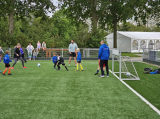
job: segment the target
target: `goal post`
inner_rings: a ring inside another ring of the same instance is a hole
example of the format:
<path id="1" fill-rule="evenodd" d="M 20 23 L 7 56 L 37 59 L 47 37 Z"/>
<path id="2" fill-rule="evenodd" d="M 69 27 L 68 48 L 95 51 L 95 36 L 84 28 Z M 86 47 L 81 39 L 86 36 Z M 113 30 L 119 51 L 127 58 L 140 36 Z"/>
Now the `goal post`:
<path id="1" fill-rule="evenodd" d="M 140 79 L 137 72 L 135 67 L 130 57 L 128 56 L 122 56 L 119 54 L 112 54 L 112 68 L 111 73 L 113 73 L 118 79 L 123 80 L 140 80 Z"/>

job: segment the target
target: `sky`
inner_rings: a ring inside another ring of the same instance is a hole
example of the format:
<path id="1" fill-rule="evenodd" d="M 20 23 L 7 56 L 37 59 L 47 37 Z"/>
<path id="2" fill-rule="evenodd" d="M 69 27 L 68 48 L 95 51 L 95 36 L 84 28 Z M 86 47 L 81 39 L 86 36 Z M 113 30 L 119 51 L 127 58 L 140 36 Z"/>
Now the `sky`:
<path id="1" fill-rule="evenodd" d="M 58 0 L 51 0 L 55 6 L 58 6 Z M 48 13 L 48 16 L 52 17 L 50 16 L 54 15 L 52 13 Z M 57 8 L 56 10 L 58 10 Z"/>

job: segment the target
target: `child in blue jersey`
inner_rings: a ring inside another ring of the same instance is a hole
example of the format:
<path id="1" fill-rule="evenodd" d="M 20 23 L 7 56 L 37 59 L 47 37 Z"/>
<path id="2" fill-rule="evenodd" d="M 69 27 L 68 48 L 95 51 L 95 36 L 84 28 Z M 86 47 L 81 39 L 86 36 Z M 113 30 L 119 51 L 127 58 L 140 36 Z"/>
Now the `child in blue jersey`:
<path id="1" fill-rule="evenodd" d="M 74 71 L 78 71 L 78 67 L 80 64 L 81 70 L 79 71 L 84 71 L 82 66 L 81 63 L 81 56 L 80 49 L 78 47 L 76 50 L 78 54 L 77 55 L 77 69 Z"/>
<path id="2" fill-rule="evenodd" d="M 13 61 L 10 60 L 9 53 L 9 52 L 10 51 L 6 50 L 6 54 L 3 61 L 5 65 L 6 68 L 2 74 L 3 75 L 5 76 L 5 74 L 7 71 L 8 69 L 8 75 L 12 75 L 11 72 L 10 74 L 11 68 L 9 63 Z"/>
<path id="3" fill-rule="evenodd" d="M 22 58 L 25 62 L 26 64 L 27 62 L 25 58 L 24 59 L 24 54 L 22 46 L 20 48 L 20 53 Z"/>
<path id="4" fill-rule="evenodd" d="M 52 62 L 53 60 L 54 65 L 54 69 L 56 69 L 57 59 L 56 53 L 53 53 Z"/>

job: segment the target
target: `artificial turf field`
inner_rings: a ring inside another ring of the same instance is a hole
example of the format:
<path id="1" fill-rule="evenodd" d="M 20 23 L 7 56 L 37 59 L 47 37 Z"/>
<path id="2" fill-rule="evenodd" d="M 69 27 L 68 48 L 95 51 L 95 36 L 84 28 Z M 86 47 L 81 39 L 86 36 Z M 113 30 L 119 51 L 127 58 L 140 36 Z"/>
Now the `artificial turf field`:
<path id="1" fill-rule="evenodd" d="M 61 66 L 61 71 L 56 71 L 53 67 L 53 63 L 50 61 L 29 61 L 26 65 L 28 69 L 22 69 L 21 63 L 17 63 L 14 70 L 11 70 L 12 76 L 4 76 L 0 75 L 0 119 L 160 119 L 160 116 L 138 97 L 123 84 L 115 77 L 111 73 L 109 78 L 99 78 L 96 76 L 94 74 L 97 68 L 97 61 L 81 61 L 85 71 L 81 72 L 75 72 L 74 64 L 68 67 L 69 71 L 66 71 L 64 67 Z M 140 85 L 139 89 L 142 93 L 145 92 L 145 87 L 148 92 L 149 88 L 144 86 L 146 85 L 141 85 L 141 81 L 128 81 L 126 82 L 136 89 Z M 156 99 L 158 93 L 153 92 L 156 96 L 150 92 L 142 95 L 152 94 L 150 98 L 152 100 L 158 100 L 152 104 L 159 105 L 160 98 Z M 4 70 L 4 64 L 0 62 L 0 70 Z M 37 67 L 37 63 L 41 63 L 41 67 Z M 150 85 L 154 85 L 156 83 L 151 83 Z M 147 79 L 143 80 L 144 84 Z M 68 61 L 66 61 L 67 67 L 68 65 Z M 137 66 L 135 67 L 140 67 L 138 63 Z M 141 78 L 144 78 L 143 74 Z M 149 81 L 147 84 L 149 85 Z"/>

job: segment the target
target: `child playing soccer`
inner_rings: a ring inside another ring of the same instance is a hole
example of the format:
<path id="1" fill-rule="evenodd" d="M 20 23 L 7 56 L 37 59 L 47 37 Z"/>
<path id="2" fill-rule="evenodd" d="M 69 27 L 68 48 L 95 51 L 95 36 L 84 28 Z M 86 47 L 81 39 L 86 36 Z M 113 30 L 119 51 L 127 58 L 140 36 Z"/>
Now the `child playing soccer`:
<path id="1" fill-rule="evenodd" d="M 1 63 L 2 53 L 4 53 L 4 50 L 3 52 L 1 45 L 0 47 L 0 61 Z"/>
<path id="2" fill-rule="evenodd" d="M 25 69 L 28 68 L 24 66 L 24 63 L 22 58 L 20 54 L 20 50 L 21 44 L 19 42 L 16 47 L 14 49 L 14 60 L 15 60 L 14 64 L 13 64 L 11 69 L 14 69 L 14 65 L 16 64 L 18 59 L 20 59 L 22 63 L 23 68 Z"/>
<path id="3" fill-rule="evenodd" d="M 99 65 L 96 73 L 94 74 L 97 75 L 100 69 L 100 59 L 98 59 L 98 61 Z M 105 70 L 105 64 L 103 64 L 103 73 Z"/>
<path id="4" fill-rule="evenodd" d="M 75 50 L 78 52 L 77 57 L 77 69 L 74 71 L 78 71 L 78 67 L 80 64 L 81 70 L 79 71 L 84 71 L 82 66 L 81 63 L 81 56 L 80 49 L 78 48 Z"/>
<path id="5" fill-rule="evenodd" d="M 68 71 L 67 67 L 65 65 L 64 60 L 60 55 L 60 53 L 57 53 L 57 61 L 58 59 L 57 64 L 58 69 L 56 70 L 60 70 L 60 64 L 62 64 L 66 69 Z"/>
<path id="6" fill-rule="evenodd" d="M 56 53 L 53 53 L 52 62 L 53 60 L 54 65 L 54 69 L 56 69 L 57 59 Z"/>
<path id="7" fill-rule="evenodd" d="M 24 58 L 24 54 L 22 46 L 21 45 L 20 50 L 21 55 L 22 59 L 26 62 L 24 63 L 27 63 L 26 59 Z"/>
<path id="8" fill-rule="evenodd" d="M 36 56 L 37 58 L 37 54 L 35 50 L 34 49 L 33 55 L 33 59 L 34 61 Z"/>
<path id="9" fill-rule="evenodd" d="M 8 69 L 8 75 L 13 75 L 10 73 L 11 69 L 10 64 L 8 63 L 12 62 L 9 57 L 9 52 L 10 51 L 6 50 L 6 54 L 3 61 L 5 65 L 6 68 L 2 74 L 3 75 L 5 76 L 5 74 L 7 71 Z"/>

